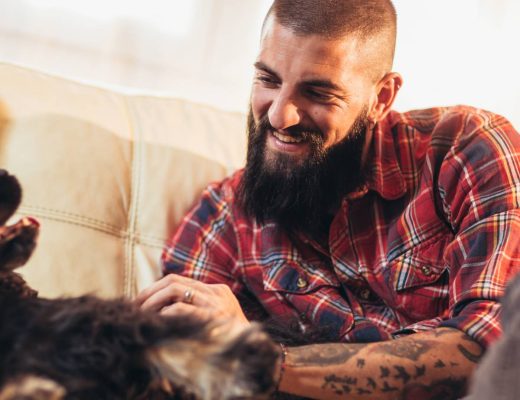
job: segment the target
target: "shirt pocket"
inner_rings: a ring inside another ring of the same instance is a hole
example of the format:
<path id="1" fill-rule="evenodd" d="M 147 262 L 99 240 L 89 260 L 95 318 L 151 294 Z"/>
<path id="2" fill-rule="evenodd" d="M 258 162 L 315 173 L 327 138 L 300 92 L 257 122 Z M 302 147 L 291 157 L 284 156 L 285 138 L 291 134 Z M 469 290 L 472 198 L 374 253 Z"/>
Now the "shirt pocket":
<path id="1" fill-rule="evenodd" d="M 264 290 L 268 292 L 275 293 L 285 306 L 289 306 L 296 315 L 300 323 L 312 329 L 328 328 L 327 334 L 331 337 L 338 338 L 352 327 L 353 320 L 352 311 L 347 301 L 342 295 L 339 281 L 335 274 L 328 269 L 326 265 L 310 264 L 306 262 L 297 261 L 279 260 L 262 269 Z"/>
<path id="2" fill-rule="evenodd" d="M 447 311 L 449 304 L 449 274 L 448 269 L 441 259 L 432 259 L 421 254 L 420 249 L 416 249 L 404 254 L 393 261 L 389 266 L 391 291 L 394 291 L 394 308 L 400 316 L 401 323 L 405 325 L 441 316 Z"/>

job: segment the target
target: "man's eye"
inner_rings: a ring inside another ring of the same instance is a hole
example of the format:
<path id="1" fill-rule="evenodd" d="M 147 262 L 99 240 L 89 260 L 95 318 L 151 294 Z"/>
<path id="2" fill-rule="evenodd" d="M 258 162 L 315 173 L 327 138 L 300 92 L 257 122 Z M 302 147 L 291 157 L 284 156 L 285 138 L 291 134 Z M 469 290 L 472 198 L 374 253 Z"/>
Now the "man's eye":
<path id="1" fill-rule="evenodd" d="M 278 84 L 278 81 L 274 78 L 270 76 L 262 75 L 258 75 L 256 78 L 256 80 L 262 83 L 267 86 L 274 86 Z"/>
<path id="2" fill-rule="evenodd" d="M 314 90 L 315 89 L 307 89 L 306 93 L 307 93 L 308 96 L 323 101 L 330 100 L 334 97 L 332 94 Z"/>

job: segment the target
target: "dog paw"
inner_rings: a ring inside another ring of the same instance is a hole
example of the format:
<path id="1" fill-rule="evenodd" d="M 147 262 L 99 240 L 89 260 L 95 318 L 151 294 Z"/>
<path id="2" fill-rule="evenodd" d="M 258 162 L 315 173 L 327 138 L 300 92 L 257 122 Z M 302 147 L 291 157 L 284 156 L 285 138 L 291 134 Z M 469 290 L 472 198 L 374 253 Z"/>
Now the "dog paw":
<path id="1" fill-rule="evenodd" d="M 39 230 L 39 225 L 37 221 L 31 218 L 25 217 L 14 225 L 6 226 L 0 226 L 0 271 L 9 271 L 25 264 L 30 257 L 36 245 L 36 241 Z"/>

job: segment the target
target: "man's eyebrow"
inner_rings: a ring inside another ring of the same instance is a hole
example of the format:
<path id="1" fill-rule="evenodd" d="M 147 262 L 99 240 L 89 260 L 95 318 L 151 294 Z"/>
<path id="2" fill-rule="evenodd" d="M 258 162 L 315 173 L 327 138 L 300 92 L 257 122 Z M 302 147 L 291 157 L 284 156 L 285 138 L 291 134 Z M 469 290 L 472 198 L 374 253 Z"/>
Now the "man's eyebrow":
<path id="1" fill-rule="evenodd" d="M 264 63 L 260 61 L 256 62 L 255 61 L 254 67 L 259 70 L 261 70 L 267 73 L 276 77 L 278 77 L 278 74 Z"/>

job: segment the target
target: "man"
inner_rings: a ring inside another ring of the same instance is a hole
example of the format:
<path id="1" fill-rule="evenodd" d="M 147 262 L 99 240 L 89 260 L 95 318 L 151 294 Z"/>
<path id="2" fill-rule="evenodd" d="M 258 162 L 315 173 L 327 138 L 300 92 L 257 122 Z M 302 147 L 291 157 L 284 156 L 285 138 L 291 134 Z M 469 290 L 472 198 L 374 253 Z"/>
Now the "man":
<path id="1" fill-rule="evenodd" d="M 255 319 L 275 318 L 291 330 L 298 329 L 305 335 L 319 331 L 327 343 L 288 348 L 280 366 L 280 391 L 313 398 L 392 399 L 458 398 L 465 393 L 467 382 L 485 348 L 500 336 L 499 301 L 506 283 L 518 270 L 520 237 L 520 138 L 505 118 L 469 107 L 440 108 L 400 114 L 390 110 L 402 82 L 401 76 L 391 70 L 395 44 L 396 16 L 390 0 L 275 0 L 264 23 L 251 98 L 247 167 L 221 183 L 210 186 L 174 236 L 163 254 L 165 277 L 139 295 L 141 307 L 166 314 L 193 313 L 203 318 L 232 318 L 238 326 Z"/>

